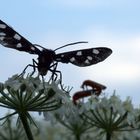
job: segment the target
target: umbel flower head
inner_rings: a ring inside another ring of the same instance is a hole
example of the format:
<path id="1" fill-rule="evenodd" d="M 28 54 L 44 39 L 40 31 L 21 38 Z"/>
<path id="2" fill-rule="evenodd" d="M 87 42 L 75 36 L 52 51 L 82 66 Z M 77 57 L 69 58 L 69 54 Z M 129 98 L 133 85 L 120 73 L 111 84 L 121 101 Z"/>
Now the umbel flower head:
<path id="1" fill-rule="evenodd" d="M 14 75 L 5 82 L 0 84 L 0 106 L 3 107 L 14 110 L 14 112 L 7 116 L 6 117 L 16 114 L 22 114 L 24 113 L 29 120 L 31 117 L 29 113 L 30 111 L 34 112 L 38 112 L 51 111 L 59 108 L 62 104 L 62 102 L 63 98 L 61 96 L 57 96 L 65 93 L 64 92 L 58 88 L 58 84 L 54 84 L 56 83 L 54 81 L 51 85 L 47 82 L 41 81 L 38 76 L 36 77 L 26 76 L 24 79 L 24 76 L 22 76 L 18 77 L 18 75 Z M 5 117 L 2 118 L 3 120 Z"/>
<path id="2" fill-rule="evenodd" d="M 99 99 L 95 98 L 90 98 L 90 99 L 85 105 L 85 112 L 81 114 L 81 117 L 89 124 L 95 128 L 99 130 L 97 131 L 101 134 L 106 134 L 106 139 L 109 140 L 111 139 L 116 132 L 120 132 L 137 130 L 139 129 L 138 116 L 138 110 L 135 109 L 132 104 L 130 98 L 128 98 L 124 101 L 122 101 L 119 97 L 114 94 L 109 98 L 105 97 Z M 103 136 L 105 135 L 101 135 Z"/>

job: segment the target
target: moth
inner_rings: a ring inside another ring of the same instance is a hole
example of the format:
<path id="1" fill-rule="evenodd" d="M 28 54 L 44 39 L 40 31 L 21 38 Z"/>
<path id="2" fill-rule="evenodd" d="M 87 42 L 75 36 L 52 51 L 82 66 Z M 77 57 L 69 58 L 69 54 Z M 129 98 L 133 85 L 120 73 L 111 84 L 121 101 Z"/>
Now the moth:
<path id="1" fill-rule="evenodd" d="M 38 57 L 37 61 L 33 59 L 33 64 L 29 64 L 25 69 L 29 66 L 31 66 L 34 68 L 34 72 L 37 68 L 40 75 L 45 76 L 49 70 L 50 71 L 51 71 L 53 76 L 58 74 L 59 72 L 61 76 L 61 72 L 57 70 L 57 68 L 58 62 L 65 63 L 70 63 L 77 66 L 82 67 L 90 66 L 91 65 L 96 64 L 105 60 L 112 52 L 111 48 L 103 47 L 91 48 L 78 50 L 65 52 L 61 53 L 56 53 L 57 50 L 65 47 L 71 45 L 73 45 L 81 43 L 88 43 L 84 41 L 67 44 L 58 48 L 54 50 L 48 49 L 43 47 L 39 45 L 33 44 L 17 32 L 11 27 L 7 24 L 1 20 L 0 21 L 0 44 L 4 46 L 5 47 L 14 49 L 36 55 L 38 55 Z"/>

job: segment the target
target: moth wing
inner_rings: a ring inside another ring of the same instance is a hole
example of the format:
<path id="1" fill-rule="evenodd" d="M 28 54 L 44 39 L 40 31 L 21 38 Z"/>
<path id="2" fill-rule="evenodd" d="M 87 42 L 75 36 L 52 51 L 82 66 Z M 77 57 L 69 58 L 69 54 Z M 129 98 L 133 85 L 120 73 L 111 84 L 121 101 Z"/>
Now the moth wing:
<path id="1" fill-rule="evenodd" d="M 31 43 L 26 39 L 18 33 L 11 27 L 1 20 L 0 21 L 0 44 L 4 46 L 5 47 L 11 48 L 14 49 L 21 51 L 27 52 L 31 54 L 39 54 L 40 52 L 41 51 L 37 48 Z"/>
<path id="2" fill-rule="evenodd" d="M 57 54 L 55 60 L 58 62 L 67 63 L 71 63 L 77 66 L 82 67 L 89 66 L 95 64 L 96 64 L 105 60 L 112 52 L 113 51 L 109 48 L 103 47 L 99 47 L 97 48 L 92 48 L 79 50 L 67 52 Z"/>

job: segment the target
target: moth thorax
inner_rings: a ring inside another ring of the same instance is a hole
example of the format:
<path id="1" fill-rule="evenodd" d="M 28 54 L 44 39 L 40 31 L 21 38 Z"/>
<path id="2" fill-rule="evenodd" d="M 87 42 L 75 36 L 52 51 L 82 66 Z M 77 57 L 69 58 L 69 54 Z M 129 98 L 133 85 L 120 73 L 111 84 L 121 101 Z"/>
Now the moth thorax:
<path id="1" fill-rule="evenodd" d="M 46 49 L 42 51 L 38 58 L 38 61 L 41 63 L 46 63 L 46 60 L 48 62 L 52 62 L 54 60 L 55 52 L 52 50 L 50 50 Z"/>
<path id="2" fill-rule="evenodd" d="M 51 62 L 52 63 L 53 63 L 55 55 L 55 52 L 52 50 L 44 49 L 41 53 L 38 58 L 38 70 L 41 75 L 46 75 L 48 70 L 50 69 Z"/>
<path id="3" fill-rule="evenodd" d="M 38 67 L 39 76 L 40 75 L 45 76 L 47 74 L 48 70 L 49 69 L 43 68 Z"/>

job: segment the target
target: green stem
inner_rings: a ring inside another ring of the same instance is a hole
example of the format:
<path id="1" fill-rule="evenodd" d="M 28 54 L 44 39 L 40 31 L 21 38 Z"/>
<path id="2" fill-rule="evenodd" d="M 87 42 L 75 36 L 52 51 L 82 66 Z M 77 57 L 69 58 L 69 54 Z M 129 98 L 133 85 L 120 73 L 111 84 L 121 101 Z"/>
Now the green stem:
<path id="1" fill-rule="evenodd" d="M 106 135 L 106 140 L 111 140 L 111 133 L 107 132 Z"/>
<path id="2" fill-rule="evenodd" d="M 19 116 L 22 123 L 25 131 L 28 138 L 28 140 L 34 140 L 30 127 L 28 123 L 26 115 L 24 113 L 20 113 Z"/>
<path id="3" fill-rule="evenodd" d="M 9 133 L 11 140 L 13 140 L 13 137 L 11 125 L 11 121 L 8 117 L 8 123 Z"/>
<path id="4" fill-rule="evenodd" d="M 80 140 L 80 135 L 78 134 L 76 135 L 75 136 L 76 140 Z"/>

